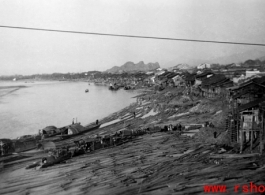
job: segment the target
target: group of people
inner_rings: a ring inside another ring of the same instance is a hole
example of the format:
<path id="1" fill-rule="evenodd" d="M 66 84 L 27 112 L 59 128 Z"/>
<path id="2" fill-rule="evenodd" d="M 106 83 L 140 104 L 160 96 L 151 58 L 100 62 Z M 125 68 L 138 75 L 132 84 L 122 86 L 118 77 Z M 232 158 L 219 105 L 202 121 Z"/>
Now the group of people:
<path id="1" fill-rule="evenodd" d="M 213 128 L 214 126 L 212 122 L 206 121 L 205 123 L 205 127 L 209 127 Z"/>
<path id="2" fill-rule="evenodd" d="M 179 123 L 174 126 L 171 124 L 168 126 L 164 126 L 164 128 L 161 128 L 161 132 L 172 131 L 182 131 L 183 126 Z"/>

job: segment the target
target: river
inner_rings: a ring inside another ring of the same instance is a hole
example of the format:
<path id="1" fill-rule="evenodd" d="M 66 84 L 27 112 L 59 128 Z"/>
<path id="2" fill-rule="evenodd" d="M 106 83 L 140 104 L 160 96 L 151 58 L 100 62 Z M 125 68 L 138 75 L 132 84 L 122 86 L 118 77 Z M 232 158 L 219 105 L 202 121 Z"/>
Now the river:
<path id="1" fill-rule="evenodd" d="M 16 90 L 8 90 L 12 93 L 3 93 L 7 89 L 2 90 L 2 94 L 0 97 L 0 138 L 15 138 L 22 135 L 33 134 L 37 134 L 39 129 L 52 125 L 59 127 L 71 124 L 74 117 L 82 126 L 107 116 L 112 113 L 118 111 L 136 101 L 136 99 L 131 97 L 138 95 L 138 91 L 124 91 L 123 89 L 116 91 L 110 91 L 107 86 L 100 86 L 92 84 L 89 85 L 87 82 L 67 82 L 51 81 L 28 83 L 16 81 L 18 82 L 0 82 L 0 88 L 4 86 L 27 86 Z M 85 93 L 86 89 L 88 89 L 89 93 Z"/>

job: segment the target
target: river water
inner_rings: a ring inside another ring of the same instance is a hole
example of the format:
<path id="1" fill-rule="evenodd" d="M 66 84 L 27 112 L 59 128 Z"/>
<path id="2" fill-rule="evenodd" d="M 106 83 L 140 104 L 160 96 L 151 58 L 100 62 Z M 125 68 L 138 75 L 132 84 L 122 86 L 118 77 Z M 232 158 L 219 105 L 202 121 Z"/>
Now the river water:
<path id="1" fill-rule="evenodd" d="M 59 127 L 71 124 L 72 120 L 74 118 L 83 125 L 90 123 L 107 116 L 112 113 L 118 111 L 136 101 L 136 99 L 131 97 L 138 95 L 138 91 L 126 91 L 122 90 L 114 91 L 110 91 L 107 86 L 100 86 L 92 84 L 88 85 L 88 82 L 67 82 L 48 81 L 44 82 L 38 82 L 32 83 L 18 82 L 0 83 L 0 86 L 17 86 L 22 85 L 26 87 L 5 95 L 0 96 L 0 138 L 15 138 L 22 135 L 31 134 L 37 134 L 39 129 L 52 125 Z M 88 93 L 84 93 L 86 89 L 90 89 Z"/>

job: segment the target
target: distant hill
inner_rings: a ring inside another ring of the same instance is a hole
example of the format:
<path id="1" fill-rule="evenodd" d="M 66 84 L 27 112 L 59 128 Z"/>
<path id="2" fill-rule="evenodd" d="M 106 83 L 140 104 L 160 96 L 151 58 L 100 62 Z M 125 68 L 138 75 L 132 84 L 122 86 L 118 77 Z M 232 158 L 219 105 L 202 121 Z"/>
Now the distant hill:
<path id="1" fill-rule="evenodd" d="M 178 64 L 178 65 L 168 68 L 169 71 L 171 71 L 175 69 L 184 70 L 186 70 L 194 68 L 194 66 L 186 64 Z"/>
<path id="2" fill-rule="evenodd" d="M 229 56 L 225 56 L 209 60 L 208 60 L 205 62 L 212 63 L 226 64 L 237 63 L 241 63 L 247 61 L 245 60 L 254 59 L 261 59 L 259 60 L 263 61 L 261 60 L 265 58 L 260 58 L 260 56 L 264 56 L 265 53 L 264 51 L 256 50 L 250 50 L 246 52 L 240 52 L 233 54 Z"/>
<path id="3" fill-rule="evenodd" d="M 89 75 L 96 74 L 100 74 L 102 72 L 98 71 L 87 71 L 89 72 L 85 72 Z"/>
<path id="4" fill-rule="evenodd" d="M 117 66 L 112 67 L 112 68 L 105 71 L 105 72 L 112 73 L 131 72 L 134 72 L 141 71 L 145 72 L 157 69 L 157 68 L 161 68 L 160 67 L 159 63 L 152 63 L 144 64 L 144 62 L 142 61 L 138 62 L 140 63 L 135 64 L 132 62 L 127 62 L 123 65 L 119 67 Z"/>
<path id="5" fill-rule="evenodd" d="M 265 60 L 265 56 L 261 57 L 257 59 L 260 60 L 262 62 L 264 62 Z"/>

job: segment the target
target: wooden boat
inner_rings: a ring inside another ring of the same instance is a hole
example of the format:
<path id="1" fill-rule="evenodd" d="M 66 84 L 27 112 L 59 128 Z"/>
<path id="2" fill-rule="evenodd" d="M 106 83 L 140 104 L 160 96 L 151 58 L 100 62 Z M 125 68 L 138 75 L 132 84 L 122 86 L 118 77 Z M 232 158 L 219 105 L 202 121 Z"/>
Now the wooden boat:
<path id="1" fill-rule="evenodd" d="M 114 85 L 110 85 L 109 88 L 109 90 L 118 90 L 119 88 L 119 86 L 115 84 Z"/>
<path id="2" fill-rule="evenodd" d="M 70 125 L 68 125 L 63 127 L 57 128 L 54 126 L 49 126 L 45 127 L 42 131 L 43 137 L 45 140 L 49 139 L 47 140 L 59 139 L 55 137 L 58 135 L 61 135 L 67 128 Z"/>
<path id="3" fill-rule="evenodd" d="M 130 90 L 132 88 L 130 86 L 126 86 L 125 85 L 124 90 Z"/>
<path id="4" fill-rule="evenodd" d="M 78 123 L 68 126 L 64 133 L 61 135 L 57 135 L 62 139 L 66 139 L 74 137 L 78 135 L 80 135 L 84 133 L 92 131 L 99 128 L 102 125 L 100 124 L 95 124 L 89 125 L 84 127 L 79 124 L 81 123 Z"/>
<path id="5" fill-rule="evenodd" d="M 41 130 L 42 136 L 43 134 L 43 138 L 46 138 L 55 136 L 61 134 L 61 129 L 54 126 L 48 126 L 44 128 Z"/>

